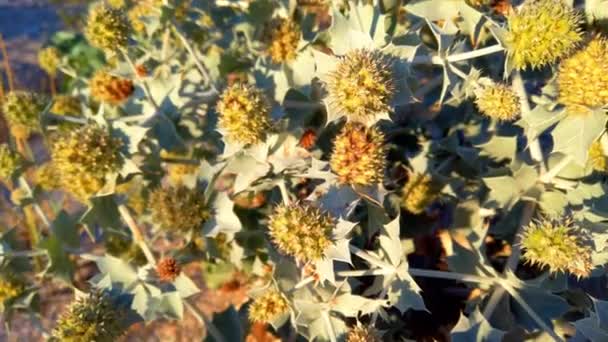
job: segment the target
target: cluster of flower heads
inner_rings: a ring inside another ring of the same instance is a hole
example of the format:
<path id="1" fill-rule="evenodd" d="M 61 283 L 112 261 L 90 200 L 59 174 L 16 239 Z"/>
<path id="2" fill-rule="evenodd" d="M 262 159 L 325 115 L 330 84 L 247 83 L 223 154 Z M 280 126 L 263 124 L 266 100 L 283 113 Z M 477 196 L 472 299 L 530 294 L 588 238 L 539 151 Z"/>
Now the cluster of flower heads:
<path id="1" fill-rule="evenodd" d="M 294 61 L 297 56 L 297 50 L 301 35 L 300 29 L 294 21 L 283 18 L 277 18 L 271 22 L 270 32 L 268 40 L 269 40 L 267 51 L 273 62 L 279 64 Z"/>
<path id="2" fill-rule="evenodd" d="M 85 34 L 92 46 L 108 51 L 118 51 L 125 48 L 128 43 L 131 26 L 127 17 L 122 10 L 110 7 L 102 3 L 99 3 L 91 7 L 87 20 Z"/>
<path id="3" fill-rule="evenodd" d="M 15 171 L 23 164 L 23 158 L 18 153 L 14 151 L 6 144 L 0 144 L 0 179 L 6 180 L 10 178 Z"/>
<path id="4" fill-rule="evenodd" d="M 106 102 L 113 105 L 119 105 L 126 101 L 134 91 L 134 86 L 132 81 L 118 76 L 112 75 L 103 70 L 98 70 L 89 81 L 89 86 L 91 90 L 91 96 L 98 101 L 102 102 Z"/>
<path id="5" fill-rule="evenodd" d="M 499 120 L 510 121 L 517 118 L 520 113 L 520 100 L 510 87 L 500 84 L 495 84 L 490 86 L 484 87 L 477 94 L 475 102 L 480 112 L 488 116 Z"/>
<path id="6" fill-rule="evenodd" d="M 2 110 L 11 130 L 12 135 L 19 139 L 26 139 L 31 133 L 40 132 L 40 122 L 39 117 L 45 106 L 46 102 L 43 96 L 31 92 L 13 91 L 6 95 L 2 104 Z"/>
<path id="7" fill-rule="evenodd" d="M 289 311 L 289 305 L 284 295 L 275 289 L 271 289 L 258 298 L 255 298 L 249 308 L 249 317 L 250 321 L 255 322 L 268 323 L 273 321 Z"/>
<path id="8" fill-rule="evenodd" d="M 210 218 L 211 214 L 210 209 L 207 205 L 201 193 L 196 189 L 191 189 L 185 186 L 179 186 L 164 188 L 159 188 L 153 191 L 149 196 L 149 205 L 154 221 L 158 223 L 162 229 L 169 231 L 184 232 L 191 232 L 202 227 L 203 224 Z"/>
<path id="9" fill-rule="evenodd" d="M 61 62 L 61 53 L 57 48 L 53 47 L 48 47 L 41 50 L 38 55 L 38 62 L 40 66 L 45 72 L 51 76 L 55 76 L 58 68 Z"/>

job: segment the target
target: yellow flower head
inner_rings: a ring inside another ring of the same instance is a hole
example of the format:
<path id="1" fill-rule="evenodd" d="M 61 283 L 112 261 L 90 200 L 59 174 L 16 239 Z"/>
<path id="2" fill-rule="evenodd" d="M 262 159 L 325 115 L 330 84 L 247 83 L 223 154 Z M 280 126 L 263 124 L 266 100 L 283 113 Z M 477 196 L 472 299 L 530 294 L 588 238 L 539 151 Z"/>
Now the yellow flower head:
<path id="1" fill-rule="evenodd" d="M 64 188 L 83 201 L 96 193 L 103 187 L 107 175 L 118 172 L 123 164 L 119 153 L 122 143 L 119 139 L 111 137 L 108 131 L 98 126 L 90 125 L 71 131 L 62 133 L 54 142 L 51 147 L 52 162 L 57 171 L 61 176 L 61 181 Z"/>
<path id="2" fill-rule="evenodd" d="M 126 6 L 126 1 L 124 0 L 106 0 L 109 6 L 110 6 L 117 9 L 122 8 Z"/>
<path id="3" fill-rule="evenodd" d="M 409 179 L 404 186 L 402 192 L 402 207 L 413 214 L 420 214 L 439 197 L 440 186 L 437 182 L 433 180 L 431 176 L 426 174 L 415 173 L 410 175 Z"/>
<path id="4" fill-rule="evenodd" d="M 64 342 L 81 342 L 85 341 L 112 342 L 117 340 L 126 330 L 125 322 L 126 314 L 124 310 L 117 307 L 111 298 L 106 294 L 102 292 L 94 292 L 85 297 L 80 299 L 71 304 L 67 310 L 59 319 L 55 328 L 52 332 L 52 338 Z"/>
<path id="5" fill-rule="evenodd" d="M 211 216 L 210 210 L 206 204 L 202 195 L 197 189 L 190 189 L 184 186 L 178 186 L 167 188 L 159 188 L 153 191 L 149 197 L 149 204 L 154 222 L 160 225 L 161 228 L 170 231 L 190 232 L 202 228 L 202 226 Z"/>
<path id="6" fill-rule="evenodd" d="M 0 180 L 9 180 L 10 178 L 17 169 L 20 168 L 23 163 L 23 158 L 17 153 L 11 150 L 7 144 L 0 144 Z"/>
<path id="7" fill-rule="evenodd" d="M 160 13 L 160 8 L 162 5 L 162 0 L 145 0 L 137 2 L 129 11 L 128 16 L 131 24 L 135 32 L 141 33 L 145 32 L 145 23 L 142 18 L 153 16 L 157 13 L 161 14 Z"/>
<path id="8" fill-rule="evenodd" d="M 297 55 L 297 50 L 301 35 L 298 25 L 293 20 L 282 18 L 276 18 L 271 23 L 269 38 L 269 44 L 267 50 L 268 55 L 270 56 L 273 62 L 279 64 L 294 61 Z"/>
<path id="9" fill-rule="evenodd" d="M 37 167 L 34 173 L 34 183 L 39 186 L 43 189 L 47 191 L 55 190 L 61 188 L 62 184 L 61 180 L 61 176 L 56 168 L 52 162 L 47 162 Z"/>
<path id="10" fill-rule="evenodd" d="M 567 272 L 579 277 L 588 277 L 592 270 L 591 257 L 591 251 L 590 247 L 585 245 L 577 231 L 573 226 L 571 220 L 563 220 L 559 221 L 546 219 L 532 223 L 526 228 L 521 237 L 521 245 L 523 249 L 523 258 L 527 263 L 544 267 L 548 267 L 550 272 Z"/>
<path id="11" fill-rule="evenodd" d="M 608 157 L 605 152 L 600 140 L 596 140 L 598 141 L 593 142 L 589 149 L 589 163 L 596 171 L 608 173 Z"/>
<path id="12" fill-rule="evenodd" d="M 582 49 L 566 59 L 560 64 L 557 81 L 558 82 L 559 94 L 558 101 L 566 106 L 569 111 L 575 113 L 586 113 L 591 109 L 608 105 L 608 41 L 597 37 L 592 40 Z"/>
<path id="13" fill-rule="evenodd" d="M 113 105 L 119 105 L 126 101 L 133 92 L 134 88 L 133 82 L 131 80 L 112 75 L 102 70 L 95 73 L 92 77 L 89 84 L 91 95 L 95 100 L 102 102 L 106 102 Z"/>
<path id="14" fill-rule="evenodd" d="M 17 138 L 27 138 L 31 133 L 40 131 L 40 125 L 39 116 L 44 109 L 45 103 L 45 99 L 41 96 L 37 94 L 29 92 L 14 91 L 7 94 L 2 105 L 3 112 L 13 134 Z"/>
<path id="15" fill-rule="evenodd" d="M 379 332 L 375 328 L 371 326 L 367 327 L 363 326 L 357 326 L 349 332 L 346 338 L 346 342 L 380 342 L 382 341 L 380 337 Z"/>
<path id="16" fill-rule="evenodd" d="M 249 307 L 249 318 L 251 322 L 267 323 L 271 322 L 289 311 L 289 306 L 287 301 L 283 295 L 278 290 L 272 289 L 260 297 L 256 298 Z"/>
<path id="17" fill-rule="evenodd" d="M 17 297 L 24 293 L 26 286 L 25 282 L 21 279 L 12 274 L 0 274 L 0 308 L 3 302 Z"/>
<path id="18" fill-rule="evenodd" d="M 55 96 L 53 105 L 51 109 L 51 113 L 58 115 L 63 115 L 80 116 L 82 113 L 81 102 L 78 97 L 66 95 L 58 95 Z"/>
<path id="19" fill-rule="evenodd" d="M 92 46 L 108 51 L 116 51 L 123 49 L 127 46 L 130 30 L 130 26 L 127 18 L 122 10 L 110 7 L 102 3 L 99 3 L 92 6 L 89 12 L 86 24 L 85 35 Z"/>
<path id="20" fill-rule="evenodd" d="M 61 53 L 57 48 L 53 47 L 48 47 L 39 51 L 38 56 L 38 61 L 39 65 L 45 72 L 51 76 L 55 76 L 58 68 L 61 61 Z"/>
<path id="21" fill-rule="evenodd" d="M 515 69 L 539 68 L 554 62 L 570 53 L 582 39 L 582 35 L 578 28 L 582 18 L 575 11 L 560 0 L 540 0 L 536 1 L 527 1 L 519 11 L 511 13 L 508 17 L 508 30 L 505 37 L 508 56 Z"/>
<path id="22" fill-rule="evenodd" d="M 274 243 L 281 252 L 303 262 L 313 261 L 321 259 L 326 249 L 332 244 L 331 235 L 335 225 L 335 221 L 329 214 L 323 213 L 318 209 L 305 204 L 279 205 L 274 211 L 269 220 L 269 233 Z"/>
<path id="23" fill-rule="evenodd" d="M 388 57 L 377 51 L 358 49 L 349 52 L 339 61 L 335 70 L 329 74 L 327 82 L 329 104 L 335 111 L 348 117 L 348 120 L 363 121 L 377 114 L 389 111 L 394 94 L 394 85 L 392 67 Z"/>
<path id="24" fill-rule="evenodd" d="M 520 114 L 521 111 L 519 98 L 511 88 L 505 85 L 497 84 L 493 84 L 493 85 L 485 87 L 477 94 L 475 102 L 480 112 L 492 118 L 500 120 L 509 121 L 516 119 Z"/>
<path id="25" fill-rule="evenodd" d="M 225 90 L 222 94 L 217 106 L 217 110 L 219 114 L 219 127 L 223 130 L 227 140 L 234 142 L 246 144 L 253 144 L 261 142 L 263 140 L 270 125 L 270 106 L 263 92 L 259 89 L 253 86 L 241 84 L 234 84 Z"/>
<path id="26" fill-rule="evenodd" d="M 347 123 L 343 128 L 340 133 L 336 136 L 330 161 L 330 166 L 333 172 L 337 174 L 341 183 L 356 185 L 370 185 L 382 182 L 384 174 L 384 170 L 386 162 L 386 150 L 384 144 L 384 136 L 377 128 L 373 127 L 368 128 L 361 124 L 357 123 Z"/>

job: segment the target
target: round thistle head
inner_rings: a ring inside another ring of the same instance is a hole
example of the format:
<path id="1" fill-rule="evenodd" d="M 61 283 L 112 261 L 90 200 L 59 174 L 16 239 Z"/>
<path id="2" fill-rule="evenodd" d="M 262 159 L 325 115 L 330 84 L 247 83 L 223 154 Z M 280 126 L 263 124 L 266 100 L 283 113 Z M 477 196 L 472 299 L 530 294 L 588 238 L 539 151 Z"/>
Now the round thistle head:
<path id="1" fill-rule="evenodd" d="M 402 196 L 401 207 L 414 214 L 420 214 L 439 197 L 440 186 L 437 182 L 433 180 L 431 176 L 426 174 L 414 173 L 409 178 L 402 190 Z"/>
<path id="2" fill-rule="evenodd" d="M 2 307 L 2 303 L 6 301 L 17 297 L 24 293 L 26 289 L 26 285 L 23 279 L 21 279 L 16 276 L 12 274 L 0 274 L 0 307 Z"/>
<path id="3" fill-rule="evenodd" d="M 278 64 L 290 62 L 296 59 L 297 54 L 297 50 L 301 35 L 298 25 L 293 20 L 282 18 L 276 18 L 271 22 L 268 37 L 268 45 L 267 52 L 273 62 Z"/>
<path id="4" fill-rule="evenodd" d="M 33 132 L 38 132 L 40 128 L 39 114 L 44 110 L 45 103 L 45 99 L 41 96 L 37 94 L 29 92 L 14 91 L 7 94 L 4 100 L 2 109 L 5 117 L 15 138 L 21 139 L 26 138 Z"/>
<path id="5" fill-rule="evenodd" d="M 334 140 L 334 144 L 332 154 L 330 160 L 330 166 L 333 172 L 337 174 L 341 183 L 356 185 L 370 185 L 382 182 L 383 178 L 386 161 L 386 150 L 384 144 L 384 136 L 376 127 L 367 127 L 358 123 L 347 123 Z"/>
<path id="6" fill-rule="evenodd" d="M 51 113 L 58 115 L 63 115 L 80 116 L 82 113 L 81 102 L 78 97 L 66 95 L 58 95 L 55 96 L 53 105 L 51 109 Z"/>
<path id="7" fill-rule="evenodd" d="M 45 72 L 51 76 L 55 76 L 57 72 L 57 69 L 61 61 L 61 53 L 57 48 L 53 47 L 46 47 L 48 48 L 41 49 L 38 54 L 38 64 Z"/>
<path id="8" fill-rule="evenodd" d="M 73 341 L 71 342 L 84 341 L 112 342 L 117 340 L 126 330 L 125 322 L 126 312 L 122 309 L 118 308 L 110 296 L 102 292 L 93 292 L 84 297 L 79 299 L 72 303 L 59 319 L 55 328 L 52 332 L 52 338 L 59 341 Z"/>
<path id="9" fill-rule="evenodd" d="M 100 190 L 105 183 L 106 175 L 119 171 L 122 165 L 122 160 L 120 156 L 121 140 L 111 137 L 110 133 L 103 128 L 93 125 L 88 125 L 72 131 L 64 132 L 57 137 L 51 147 L 51 153 L 53 164 L 61 178 L 61 182 L 64 188 L 81 200 L 85 200 Z"/>
<path id="10" fill-rule="evenodd" d="M 346 342 L 380 342 L 382 341 L 380 337 L 379 332 L 374 327 L 368 326 L 369 327 L 361 326 L 357 326 L 351 330 L 348 334 L 346 338 Z"/>
<path id="11" fill-rule="evenodd" d="M 128 12 L 128 17 L 133 28 L 135 32 L 140 33 L 145 32 L 145 23 L 142 19 L 146 17 L 152 16 L 155 14 L 155 10 L 158 10 L 162 5 L 162 0 L 144 0 L 136 3 Z"/>
<path id="12" fill-rule="evenodd" d="M 573 113 L 586 113 L 591 109 L 608 105 L 608 41 L 600 38 L 594 38 L 582 49 L 563 61 L 560 65 L 557 79 L 559 91 L 558 101 L 566 106 L 569 111 Z"/>
<path id="13" fill-rule="evenodd" d="M 515 69 L 539 68 L 554 62 L 570 53 L 583 38 L 578 26 L 581 22 L 581 17 L 561 0 L 539 0 L 526 2 L 519 11 L 511 13 L 508 17 L 508 29 L 505 38 L 508 57 Z"/>
<path id="14" fill-rule="evenodd" d="M 305 204 L 279 205 L 270 217 L 268 226 L 270 235 L 273 242 L 281 252 L 303 262 L 313 261 L 321 259 L 325 251 L 332 243 L 332 232 L 335 226 L 335 221 L 329 214 L 323 213 L 318 209 Z"/>
<path id="15" fill-rule="evenodd" d="M 254 299 L 249 308 L 249 320 L 252 322 L 269 323 L 281 316 L 289 311 L 289 306 L 287 301 L 283 295 L 277 290 L 273 289 L 270 290 L 260 297 Z"/>
<path id="16" fill-rule="evenodd" d="M 521 114 L 519 98 L 511 88 L 505 85 L 497 84 L 493 84 L 493 85 L 485 87 L 477 94 L 475 102 L 480 112 L 489 117 L 500 120 L 509 121 L 516 119 Z"/>
<path id="17" fill-rule="evenodd" d="M 206 204 L 202 195 L 195 189 L 190 189 L 184 186 L 176 186 L 178 187 L 160 188 L 153 191 L 149 197 L 149 204 L 154 222 L 160 225 L 162 229 L 173 231 L 189 232 L 201 228 L 204 223 L 210 218 L 211 214 L 209 209 Z"/>
<path id="18" fill-rule="evenodd" d="M 112 75 L 101 69 L 94 74 L 89 83 L 91 95 L 95 100 L 102 102 L 106 102 L 113 105 L 119 105 L 127 100 L 130 95 L 134 92 L 134 86 L 131 80 Z"/>
<path id="19" fill-rule="evenodd" d="M 99 3 L 92 6 L 88 14 L 85 31 L 85 35 L 91 45 L 100 49 L 108 51 L 117 51 L 127 46 L 130 27 L 128 20 L 121 9 L 109 7 L 102 3 Z"/>
<path id="20" fill-rule="evenodd" d="M 349 120 L 364 121 L 377 114 L 389 111 L 394 92 L 392 65 L 387 57 L 380 52 L 362 49 L 357 49 L 349 52 L 339 61 L 335 70 L 328 75 L 327 84 L 329 100 L 329 105 L 339 113 L 346 116 Z"/>
<path id="21" fill-rule="evenodd" d="M 5 180 L 9 180 L 15 171 L 21 167 L 24 161 L 22 157 L 17 153 L 10 149 L 10 147 L 6 144 L 0 144 L 0 179 Z"/>
<path id="22" fill-rule="evenodd" d="M 61 176 L 56 168 L 52 162 L 47 162 L 37 167 L 33 175 L 33 180 L 35 184 L 39 186 L 44 190 L 49 191 L 53 190 L 60 189 L 62 185 L 61 180 Z"/>
<path id="23" fill-rule="evenodd" d="M 567 272 L 579 277 L 586 277 L 590 274 L 592 269 L 591 258 L 591 251 L 590 247 L 585 245 L 580 236 L 579 232 L 574 228 L 571 220 L 555 220 L 543 219 L 539 221 L 531 223 L 524 231 L 521 237 L 521 245 L 523 249 L 523 258 L 527 263 L 544 267 L 548 267 L 550 272 Z"/>
<path id="24" fill-rule="evenodd" d="M 254 144 L 260 142 L 264 139 L 266 132 L 270 126 L 270 107 L 266 98 L 261 90 L 253 86 L 241 84 L 234 84 L 225 90 L 222 94 L 217 106 L 217 110 L 219 114 L 219 126 L 223 131 L 229 141 L 245 144 Z"/>
<path id="25" fill-rule="evenodd" d="M 181 272 L 181 268 L 177 261 L 173 258 L 165 258 L 158 262 L 156 269 L 159 280 L 166 282 L 173 282 Z"/>
<path id="26" fill-rule="evenodd" d="M 106 0 L 106 1 L 110 7 L 118 9 L 126 6 L 126 1 L 124 0 Z"/>
<path id="27" fill-rule="evenodd" d="M 600 140 L 596 140 L 598 141 L 593 142 L 590 147 L 588 152 L 589 154 L 589 163 L 594 170 L 601 172 L 608 173 L 608 157 L 605 152 Z"/>

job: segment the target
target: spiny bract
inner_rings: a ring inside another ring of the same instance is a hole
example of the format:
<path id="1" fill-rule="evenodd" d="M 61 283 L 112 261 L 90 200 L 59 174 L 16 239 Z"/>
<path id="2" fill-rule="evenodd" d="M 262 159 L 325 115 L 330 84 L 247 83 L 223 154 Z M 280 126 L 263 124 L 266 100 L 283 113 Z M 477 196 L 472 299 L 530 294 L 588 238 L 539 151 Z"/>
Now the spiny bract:
<path id="1" fill-rule="evenodd" d="M 349 120 L 364 121 L 377 114 L 388 112 L 391 108 L 390 104 L 394 95 L 394 86 L 392 66 L 388 58 L 380 52 L 363 49 L 357 49 L 348 52 L 338 63 L 336 69 L 328 75 L 327 85 L 329 96 L 329 105 L 337 112 L 346 116 Z"/>
<path id="2" fill-rule="evenodd" d="M 356 185 L 369 185 L 382 182 L 384 174 L 384 170 L 386 162 L 386 151 L 384 145 L 384 135 L 375 127 L 365 127 L 364 125 L 356 123 L 347 123 L 336 137 L 334 143 L 332 154 L 330 160 L 330 166 L 333 172 L 337 174 L 341 183 Z"/>
<path id="3" fill-rule="evenodd" d="M 541 0 L 537 1 L 528 1 L 517 11 L 512 12 L 508 17 L 508 30 L 505 36 L 508 57 L 515 69 L 539 68 L 554 62 L 570 53 L 582 39 L 582 35 L 578 27 L 581 21 L 581 17 L 561 0 Z"/>
<path id="4" fill-rule="evenodd" d="M 426 174 L 415 173 L 411 174 L 402 191 L 402 197 L 401 206 L 408 211 L 414 214 L 420 214 L 431 204 L 436 200 L 439 194 L 439 185 L 431 176 Z"/>
<path id="5" fill-rule="evenodd" d="M 166 282 L 170 282 L 174 281 L 181 272 L 181 268 L 177 261 L 173 258 L 164 258 L 158 262 L 156 269 L 159 280 Z"/>
<path id="6" fill-rule="evenodd" d="M 23 158 L 19 154 L 14 151 L 6 144 L 0 144 L 0 180 L 9 180 L 13 174 L 23 163 Z"/>
<path id="7" fill-rule="evenodd" d="M 270 217 L 268 226 L 270 235 L 274 243 L 281 252 L 303 262 L 314 261 L 321 259 L 325 251 L 332 243 L 331 236 L 335 225 L 335 221 L 329 214 L 323 213 L 318 209 L 306 204 L 279 205 Z"/>
<path id="8" fill-rule="evenodd" d="M 249 318 L 251 322 L 269 323 L 283 314 L 288 312 L 289 308 L 287 300 L 284 297 L 278 290 L 273 289 L 270 290 L 260 297 L 254 299 L 249 308 Z"/>
<path id="9" fill-rule="evenodd" d="M 530 264 L 537 265 L 541 267 L 548 267 L 550 272 L 568 272 L 580 278 L 589 276 L 592 269 L 591 258 L 591 251 L 590 247 L 585 245 L 581 239 L 580 232 L 573 225 L 570 219 L 558 220 L 541 219 L 541 220 L 531 223 L 524 231 L 521 238 L 521 245 L 524 249 L 523 254 L 523 259 Z"/>
<path id="10" fill-rule="evenodd" d="M 118 51 L 127 47 L 130 30 L 130 26 L 127 18 L 121 9 L 113 8 L 101 3 L 97 3 L 91 7 L 88 16 L 85 31 L 85 35 L 91 44 L 95 47 L 108 51 Z"/>
<path id="11" fill-rule="evenodd" d="M 40 131 L 40 125 L 39 116 L 44 109 L 45 101 L 44 97 L 31 92 L 14 91 L 7 94 L 2 105 L 4 115 L 10 127 L 12 133 L 16 138 L 21 139 L 28 137 L 31 133 Z"/>
<path id="12" fill-rule="evenodd" d="M 196 189 L 191 189 L 184 186 L 175 186 L 177 187 L 159 188 L 153 191 L 149 197 L 149 204 L 154 222 L 160 225 L 161 228 L 166 230 L 188 232 L 201 228 L 204 223 L 210 218 L 211 213 L 205 202 L 202 194 Z"/>
<path id="13" fill-rule="evenodd" d="M 75 301 L 59 319 L 55 328 L 52 332 L 52 341 L 73 342 L 95 341 L 98 342 L 112 342 L 117 340 L 125 331 L 125 321 L 126 314 L 124 310 L 118 308 L 110 296 L 102 292 L 92 292 L 86 296 Z"/>
<path id="14" fill-rule="evenodd" d="M 301 34 L 298 26 L 293 20 L 282 18 L 275 18 L 270 25 L 269 41 L 267 51 L 273 62 L 279 64 L 295 60 L 297 54 L 297 50 Z"/>
<path id="15" fill-rule="evenodd" d="M 357 326 L 351 330 L 348 334 L 346 338 L 346 342 L 380 342 L 382 341 L 379 335 L 379 332 L 373 327 Z"/>
<path id="16" fill-rule="evenodd" d="M 219 114 L 219 126 L 224 132 L 228 141 L 236 142 L 244 144 L 253 144 L 261 142 L 264 138 L 270 126 L 270 119 L 269 117 L 270 107 L 264 93 L 259 89 L 253 86 L 238 83 L 231 86 L 223 92 L 217 106 L 217 110 Z"/>
<path id="17" fill-rule="evenodd" d="M 520 114 L 520 103 L 519 98 L 511 88 L 505 85 L 499 84 L 493 84 L 493 85 L 482 88 L 476 96 L 475 102 L 481 113 L 495 119 L 507 121 L 516 119 Z"/>
<path id="18" fill-rule="evenodd" d="M 38 62 L 40 67 L 47 73 L 51 76 L 55 76 L 58 68 L 61 61 L 61 53 L 57 48 L 53 47 L 48 47 L 39 51 L 38 56 Z"/>
<path id="19" fill-rule="evenodd" d="M 65 188 L 81 200 L 86 200 L 101 189 L 105 183 L 106 176 L 119 171 L 122 164 L 120 153 L 123 141 L 112 137 L 106 129 L 95 125 L 88 125 L 76 130 L 65 132 L 56 138 L 51 147 L 52 162 L 61 178 L 61 182 Z"/>
<path id="20" fill-rule="evenodd" d="M 134 86 L 131 80 L 112 75 L 105 71 L 99 70 L 94 74 L 89 83 L 89 86 L 91 90 L 91 96 L 96 100 L 102 102 L 106 102 L 113 105 L 119 105 L 127 100 L 134 90 Z"/>
<path id="21" fill-rule="evenodd" d="M 608 104 L 608 41 L 597 37 L 589 42 L 587 46 L 563 61 L 560 65 L 557 79 L 559 90 L 558 101 L 566 106 L 570 113 L 587 113 L 591 109 L 602 107 Z"/>
<path id="22" fill-rule="evenodd" d="M 589 149 L 589 163 L 593 168 L 594 170 L 602 172 L 608 172 L 608 157 L 605 153 L 604 149 L 600 140 L 599 140 L 592 143 Z"/>

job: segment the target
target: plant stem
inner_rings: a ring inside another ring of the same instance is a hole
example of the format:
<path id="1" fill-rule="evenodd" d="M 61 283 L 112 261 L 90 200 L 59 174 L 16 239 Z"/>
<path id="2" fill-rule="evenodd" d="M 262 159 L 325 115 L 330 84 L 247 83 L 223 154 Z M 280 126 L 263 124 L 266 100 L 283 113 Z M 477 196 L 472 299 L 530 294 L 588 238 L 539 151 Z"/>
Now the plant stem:
<path id="1" fill-rule="evenodd" d="M 557 175 L 560 172 L 567 166 L 568 166 L 573 159 L 573 157 L 569 155 L 566 155 L 565 157 L 561 159 L 559 163 L 555 165 L 555 166 L 540 177 L 540 181 L 544 183 L 548 183 L 552 181 Z"/>
<path id="2" fill-rule="evenodd" d="M 118 207 L 119 212 L 126 223 L 130 230 L 134 240 L 138 245 L 144 254 L 148 262 L 152 265 L 156 265 L 156 260 L 151 250 L 147 244 L 143 235 L 137 224 L 130 213 L 127 207 L 123 204 L 119 204 Z"/>
<path id="3" fill-rule="evenodd" d="M 479 57 L 499 52 L 503 51 L 505 49 L 499 44 L 494 45 L 475 50 L 467 52 L 460 53 L 447 56 L 446 60 L 449 62 L 455 62 L 462 61 Z"/>
<path id="4" fill-rule="evenodd" d="M 35 257 L 49 254 L 46 250 L 29 250 L 27 251 L 9 251 L 5 253 L 0 253 L 0 257 L 7 257 L 11 258 L 24 257 Z"/>
<path id="5" fill-rule="evenodd" d="M 305 278 L 295 285 L 295 289 L 299 289 L 314 281 L 314 277 L 310 276 Z"/>
<path id="6" fill-rule="evenodd" d="M 334 330 L 330 320 L 329 313 L 326 311 L 322 311 L 321 314 L 323 320 L 325 324 L 327 332 L 329 336 L 331 342 L 337 342 Z"/>
<path id="7" fill-rule="evenodd" d="M 346 271 L 340 271 L 335 274 L 342 277 L 360 277 L 371 276 L 388 275 L 394 273 L 390 270 L 389 270 L 382 268 L 379 268 L 375 269 L 360 270 Z"/>
<path id="8" fill-rule="evenodd" d="M 206 80 L 210 87 L 216 92 L 219 92 L 213 83 L 209 73 L 206 68 L 196 55 L 191 45 L 181 32 L 180 32 L 175 24 L 172 27 L 175 34 L 180 40 L 192 58 L 197 68 L 202 75 Z"/>
<path id="9" fill-rule="evenodd" d="M 134 63 L 129 56 L 127 51 L 123 49 L 121 49 L 121 53 L 122 53 L 125 59 L 131 68 L 133 73 L 138 81 L 141 85 L 143 89 L 146 96 L 157 112 L 159 112 L 160 108 L 152 96 L 151 92 L 147 83 L 142 78 L 139 74 L 136 67 Z"/>
<path id="10" fill-rule="evenodd" d="M 412 276 L 434 278 L 449 279 L 458 281 L 485 284 L 494 284 L 497 282 L 497 278 L 491 277 L 487 277 L 472 275 L 450 272 L 422 269 L 413 268 L 409 268 L 408 271 Z"/>
<path id="11" fill-rule="evenodd" d="M 396 272 L 395 268 L 391 265 L 383 261 L 356 247 L 352 245 L 349 245 L 350 252 L 371 264 L 377 267 L 385 269 L 390 270 L 394 273 Z"/>
<path id="12" fill-rule="evenodd" d="M 278 183 L 278 187 L 279 187 L 281 193 L 283 204 L 287 206 L 291 204 L 291 202 L 287 188 L 284 180 L 283 180 Z"/>
<path id="13" fill-rule="evenodd" d="M 50 227 L 51 225 L 49 220 L 46 216 L 44 212 L 37 202 L 34 201 L 32 205 L 38 217 L 39 217 L 46 227 Z M 21 188 L 26 191 L 26 195 L 33 198 L 33 194 L 32 190 L 27 181 L 22 175 L 18 180 L 19 184 Z"/>

